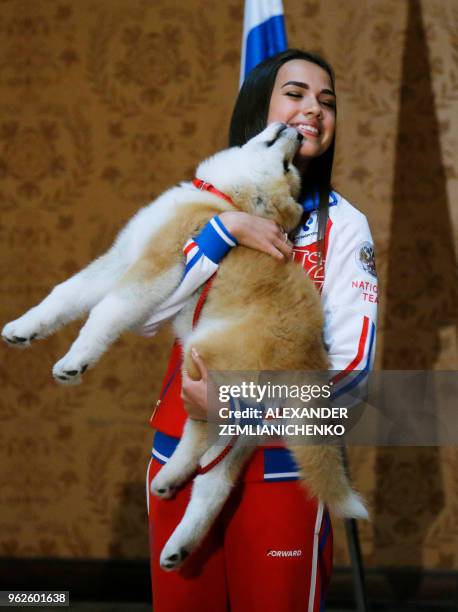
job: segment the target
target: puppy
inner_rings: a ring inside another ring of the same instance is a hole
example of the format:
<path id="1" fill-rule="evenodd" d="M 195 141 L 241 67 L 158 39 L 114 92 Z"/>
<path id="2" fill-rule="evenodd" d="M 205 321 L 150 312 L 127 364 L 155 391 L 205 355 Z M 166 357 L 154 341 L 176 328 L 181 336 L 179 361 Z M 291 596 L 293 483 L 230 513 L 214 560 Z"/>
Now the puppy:
<path id="1" fill-rule="evenodd" d="M 90 311 L 89 317 L 67 354 L 54 365 L 53 376 L 61 383 L 78 383 L 86 369 L 92 367 L 123 331 L 141 329 L 179 285 L 184 271 L 182 247 L 188 237 L 197 232 L 213 216 L 233 208 L 274 220 L 290 233 L 301 220 L 302 208 L 296 201 L 300 188 L 300 176 L 292 161 L 302 138 L 294 129 L 275 122 L 244 145 L 220 152 L 202 163 L 196 171 L 199 178 L 214 185 L 232 201 L 226 200 L 211 192 L 198 190 L 192 183 L 184 183 L 171 189 L 137 213 L 120 233 L 110 250 L 70 279 L 56 286 L 40 304 L 3 328 L 2 336 L 10 345 L 27 346 L 33 339 L 44 338 L 66 323 Z M 265 254 L 240 246 L 226 256 L 213 283 L 197 324 L 193 329 L 192 322 L 199 291 L 192 295 L 174 319 L 175 331 L 184 349 L 184 368 L 194 379 L 200 377 L 189 354 L 194 346 L 210 370 L 326 371 L 328 367 L 327 356 L 322 343 L 322 317 L 318 293 L 302 268 L 293 262 L 285 264 Z M 239 437 L 226 457 L 211 470 L 195 477 L 191 499 L 184 517 L 162 551 L 160 564 L 166 569 L 175 569 L 198 545 L 219 513 L 253 448 L 244 437 Z M 367 518 L 367 512 L 361 500 L 348 484 L 337 447 L 289 444 L 308 489 L 340 516 Z M 152 493 L 167 498 L 194 473 L 199 463 L 205 465 L 219 455 L 221 447 L 215 445 L 209 448 L 206 423 L 188 419 L 180 442 L 173 456 L 152 482 Z"/>

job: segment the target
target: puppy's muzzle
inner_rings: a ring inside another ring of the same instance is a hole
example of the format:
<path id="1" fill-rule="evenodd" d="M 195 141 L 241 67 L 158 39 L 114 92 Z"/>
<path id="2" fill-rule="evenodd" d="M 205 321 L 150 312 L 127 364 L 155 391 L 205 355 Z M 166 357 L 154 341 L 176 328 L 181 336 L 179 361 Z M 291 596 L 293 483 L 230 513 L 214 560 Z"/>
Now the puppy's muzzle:
<path id="1" fill-rule="evenodd" d="M 266 143 L 267 147 L 269 147 L 273 145 L 280 137 L 283 132 L 289 128 L 290 127 L 286 124 L 282 124 L 276 134 L 275 137 Z M 298 132 L 297 133 L 296 138 L 297 146 L 299 146 L 302 142 L 304 138 L 302 134 Z"/>
<path id="2" fill-rule="evenodd" d="M 266 143 L 267 147 L 269 147 L 273 145 L 279 138 L 282 133 L 286 130 L 288 126 L 286 124 L 282 124 L 279 129 L 275 135 L 271 140 Z"/>

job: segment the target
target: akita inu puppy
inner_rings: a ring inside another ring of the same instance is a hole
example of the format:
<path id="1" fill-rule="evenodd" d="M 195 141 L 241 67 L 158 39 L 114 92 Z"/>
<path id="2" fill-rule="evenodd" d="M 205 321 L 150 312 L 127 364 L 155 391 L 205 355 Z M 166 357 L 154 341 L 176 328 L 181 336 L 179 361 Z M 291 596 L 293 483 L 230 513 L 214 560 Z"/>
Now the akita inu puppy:
<path id="1" fill-rule="evenodd" d="M 33 339 L 46 337 L 64 324 L 90 311 L 89 317 L 69 351 L 53 368 L 53 376 L 62 383 L 77 383 L 86 369 L 92 367 L 123 331 L 141 328 L 155 311 L 179 286 L 184 270 L 182 248 L 189 236 L 196 233 L 211 217 L 234 208 L 273 220 L 289 232 L 299 224 L 303 210 L 296 200 L 300 190 L 300 176 L 292 161 L 303 137 L 294 129 L 275 122 L 244 145 L 220 152 L 202 163 L 197 170 L 197 176 L 204 181 L 215 185 L 232 203 L 210 192 L 200 190 L 191 183 L 184 183 L 171 189 L 137 213 L 120 233 L 110 250 L 73 277 L 55 287 L 48 297 L 21 317 L 5 326 L 1 335 L 10 345 L 27 346 Z M 195 292 L 174 319 L 174 329 L 184 349 L 184 368 L 195 380 L 200 376 L 190 355 L 191 346 L 195 348 L 211 371 L 239 370 L 327 370 L 328 362 L 322 339 L 322 316 L 319 296 L 312 282 L 301 267 L 293 262 L 285 264 L 261 252 L 240 246 L 231 251 L 222 262 L 196 326 L 192 326 L 193 314 L 200 292 Z M 213 469 L 195 478 L 191 500 L 184 516 L 162 552 L 161 563 L 165 569 L 175 569 L 203 538 L 221 509 L 253 448 L 243 436 L 238 438 L 230 451 Z M 331 511 L 344 517 L 368 517 L 364 505 L 348 483 L 341 461 L 339 449 L 334 446 L 308 446 L 304 443 L 289 445 L 310 492 L 328 505 Z M 188 419 L 183 436 L 174 454 L 152 482 L 152 493 L 167 498 L 194 473 L 199 463 L 205 465 L 219 455 L 221 446 L 209 447 L 205 422 Z"/>

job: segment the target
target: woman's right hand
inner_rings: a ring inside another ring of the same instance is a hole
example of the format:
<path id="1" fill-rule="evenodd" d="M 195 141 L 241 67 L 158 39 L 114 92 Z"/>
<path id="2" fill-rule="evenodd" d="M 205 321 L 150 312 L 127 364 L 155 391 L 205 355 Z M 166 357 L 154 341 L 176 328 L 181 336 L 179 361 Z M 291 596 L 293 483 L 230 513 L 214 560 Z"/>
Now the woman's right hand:
<path id="1" fill-rule="evenodd" d="M 291 259 L 293 254 L 292 244 L 289 240 L 285 240 L 286 235 L 283 229 L 273 221 L 243 212 L 239 211 L 228 211 L 220 214 L 219 217 L 226 228 L 237 240 L 239 244 L 268 254 L 277 259 L 287 261 Z"/>
<path id="2" fill-rule="evenodd" d="M 196 420 L 207 420 L 208 400 L 207 396 L 208 390 L 208 371 L 205 364 L 198 354 L 195 348 L 191 348 L 191 356 L 200 374 L 200 379 L 196 380 L 190 378 L 186 371 L 182 372 L 182 388 L 181 397 L 185 403 L 185 408 L 189 416 Z"/>

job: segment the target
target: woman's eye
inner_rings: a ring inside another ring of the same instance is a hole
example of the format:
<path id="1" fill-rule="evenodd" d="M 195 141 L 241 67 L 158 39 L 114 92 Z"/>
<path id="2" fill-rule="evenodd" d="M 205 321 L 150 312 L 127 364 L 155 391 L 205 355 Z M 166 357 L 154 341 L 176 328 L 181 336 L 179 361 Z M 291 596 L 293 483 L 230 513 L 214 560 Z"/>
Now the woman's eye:
<path id="1" fill-rule="evenodd" d="M 294 92 L 289 92 L 285 95 L 292 97 L 298 98 L 302 97 L 301 94 Z"/>
<path id="2" fill-rule="evenodd" d="M 335 106 L 335 102 L 331 101 L 322 101 L 322 104 L 330 108 L 335 109 L 336 105 Z"/>

